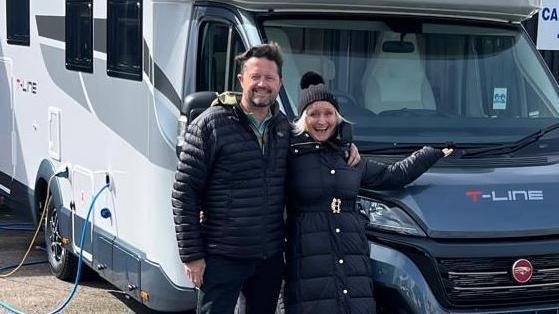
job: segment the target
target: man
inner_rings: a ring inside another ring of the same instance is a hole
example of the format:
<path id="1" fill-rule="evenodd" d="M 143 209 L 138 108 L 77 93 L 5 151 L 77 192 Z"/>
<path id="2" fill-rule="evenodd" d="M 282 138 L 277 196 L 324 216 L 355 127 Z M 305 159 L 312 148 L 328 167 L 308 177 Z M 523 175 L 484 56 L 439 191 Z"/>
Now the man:
<path id="1" fill-rule="evenodd" d="M 277 44 L 265 44 L 251 48 L 236 58 L 240 65 L 240 72 L 237 77 L 242 88 L 242 93 L 224 93 L 205 111 L 188 126 L 173 187 L 172 199 L 179 254 L 189 278 L 199 288 L 198 313 L 233 313 L 240 290 L 245 295 L 247 313 L 275 313 L 283 273 L 284 213 L 284 187 L 290 132 L 290 125 L 284 114 L 279 111 L 276 99 L 282 84 L 282 58 Z M 204 223 L 200 224 L 200 209 L 204 209 Z M 350 159 L 356 163 L 360 157 L 353 155 Z"/>
<path id="2" fill-rule="evenodd" d="M 284 179 L 290 132 L 290 126 L 286 117 L 281 113 L 275 100 L 281 87 L 281 71 L 282 61 L 279 49 L 274 43 L 251 48 L 236 59 L 240 62 L 239 81 L 243 90 L 242 95 L 227 93 L 220 95 L 210 108 L 203 113 L 188 126 L 173 189 L 173 206 L 180 258 L 184 262 L 187 274 L 196 286 L 200 287 L 198 313 L 233 313 L 240 290 L 245 294 L 247 313 L 274 313 L 281 284 L 283 265 L 283 241 Z M 199 223 L 199 209 L 204 208 L 205 222 L 203 226 Z"/>

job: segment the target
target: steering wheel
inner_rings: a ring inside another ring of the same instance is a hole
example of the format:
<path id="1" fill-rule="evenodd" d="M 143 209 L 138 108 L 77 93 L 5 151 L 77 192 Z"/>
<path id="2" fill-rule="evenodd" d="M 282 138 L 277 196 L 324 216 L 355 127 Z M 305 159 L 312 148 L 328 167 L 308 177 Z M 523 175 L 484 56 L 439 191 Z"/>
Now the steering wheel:
<path id="1" fill-rule="evenodd" d="M 346 116 L 357 117 L 367 116 L 371 117 L 377 115 L 375 113 L 359 105 L 355 99 L 355 98 L 343 92 L 339 91 L 334 91 L 333 93 L 339 103 L 342 115 Z"/>

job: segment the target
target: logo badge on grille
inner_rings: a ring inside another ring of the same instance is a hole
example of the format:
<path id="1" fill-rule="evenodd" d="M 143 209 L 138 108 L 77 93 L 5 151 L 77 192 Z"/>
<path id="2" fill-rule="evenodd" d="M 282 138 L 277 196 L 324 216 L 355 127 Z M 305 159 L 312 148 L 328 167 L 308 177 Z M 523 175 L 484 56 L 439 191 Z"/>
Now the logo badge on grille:
<path id="1" fill-rule="evenodd" d="M 533 270 L 532 264 L 527 260 L 525 259 L 520 259 L 516 261 L 515 262 L 512 267 L 512 275 L 515 280 L 519 283 L 525 283 L 527 282 L 532 278 Z"/>

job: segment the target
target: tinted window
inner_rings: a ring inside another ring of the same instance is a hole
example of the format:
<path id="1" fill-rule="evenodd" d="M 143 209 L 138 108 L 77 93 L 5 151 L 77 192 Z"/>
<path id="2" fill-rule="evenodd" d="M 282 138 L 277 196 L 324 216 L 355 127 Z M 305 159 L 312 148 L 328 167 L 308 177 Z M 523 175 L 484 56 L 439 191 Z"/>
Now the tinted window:
<path id="1" fill-rule="evenodd" d="M 499 143 L 512 142 L 534 131 L 559 121 L 559 94 L 555 84 L 520 27 L 498 27 L 493 25 L 440 23 L 415 19 L 384 19 L 345 20 L 341 19 L 319 20 L 310 18 L 297 20 L 271 20 L 263 22 L 267 40 L 276 42 L 282 47 L 284 84 L 292 108 L 296 108 L 301 76 L 308 71 L 315 71 L 322 75 L 328 87 L 337 95 L 343 115 L 353 123 L 356 139 L 361 142 L 404 143 Z"/>
<path id="2" fill-rule="evenodd" d="M 232 90 L 240 91 L 240 87 L 236 78 L 238 71 L 238 66 L 234 60 L 237 55 L 245 50 L 241 39 L 235 30 L 229 25 L 221 23 L 213 22 L 211 23 L 206 23 L 202 26 L 200 34 L 200 47 L 198 56 L 197 83 L 196 91 L 213 91 L 220 92 Z"/>
<path id="3" fill-rule="evenodd" d="M 236 56 L 242 53 L 246 50 L 242 41 L 239 35 L 235 31 L 232 40 L 232 46 L 230 58 L 231 61 L 230 66 L 229 77 L 228 79 L 230 83 L 228 88 L 238 92 L 242 91 L 242 89 L 239 82 L 237 78 L 237 74 L 239 73 L 239 64 L 236 62 L 234 60 Z"/>
<path id="4" fill-rule="evenodd" d="M 7 40 L 8 44 L 24 45 L 29 46 L 30 42 L 29 38 L 30 28 L 30 20 L 29 0 L 7 0 L 6 5 L 7 27 Z"/>
<path id="5" fill-rule="evenodd" d="M 107 37 L 107 72 L 109 76 L 117 77 L 136 80 L 142 80 L 142 0 L 108 0 Z"/>
<path id="6" fill-rule="evenodd" d="M 214 91 L 221 92 L 225 90 L 225 72 L 227 57 L 227 51 L 229 27 L 223 24 L 209 23 L 202 28 L 201 37 L 202 44 L 199 53 L 197 91 Z"/>
<path id="7" fill-rule="evenodd" d="M 66 0 L 66 29 L 65 33 L 66 39 L 66 69 L 88 72 L 93 72 L 93 49 L 92 44 L 93 36 L 93 9 L 92 0 Z"/>

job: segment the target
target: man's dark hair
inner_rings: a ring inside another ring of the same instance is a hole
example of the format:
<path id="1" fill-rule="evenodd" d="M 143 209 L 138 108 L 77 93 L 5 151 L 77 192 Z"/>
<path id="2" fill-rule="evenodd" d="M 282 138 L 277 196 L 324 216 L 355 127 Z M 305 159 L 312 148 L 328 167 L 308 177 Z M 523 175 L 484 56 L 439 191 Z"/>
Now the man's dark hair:
<path id="1" fill-rule="evenodd" d="M 235 59 L 240 65 L 240 73 L 243 73 L 245 64 L 247 60 L 253 57 L 260 58 L 265 58 L 276 63 L 278 70 L 279 77 L 282 78 L 282 70 L 283 60 L 281 54 L 281 50 L 279 46 L 274 42 L 269 42 L 271 43 L 259 45 L 252 47 L 243 53 L 237 56 Z"/>

